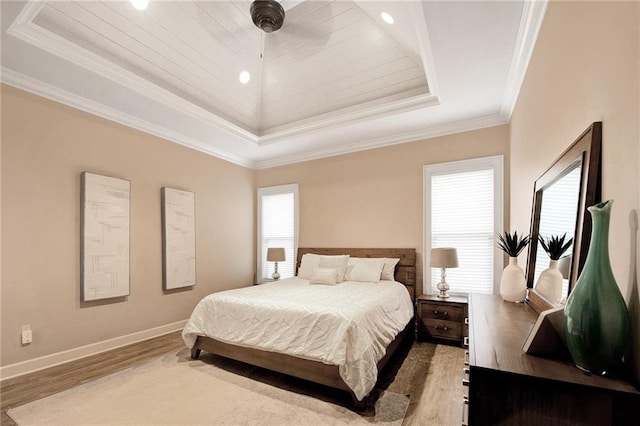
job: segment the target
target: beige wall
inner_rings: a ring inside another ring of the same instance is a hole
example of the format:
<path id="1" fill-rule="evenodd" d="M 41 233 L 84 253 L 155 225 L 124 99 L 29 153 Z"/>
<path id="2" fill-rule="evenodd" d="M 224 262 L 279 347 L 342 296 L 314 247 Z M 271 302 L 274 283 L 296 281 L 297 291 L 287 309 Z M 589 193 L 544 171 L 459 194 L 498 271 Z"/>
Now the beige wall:
<path id="1" fill-rule="evenodd" d="M 1 148 L 2 234 L 2 339 L 1 366 L 11 364 L 184 320 L 201 297 L 214 291 L 251 284 L 255 267 L 255 187 L 298 182 L 300 186 L 300 246 L 415 247 L 419 252 L 419 282 L 421 286 L 422 232 L 422 167 L 426 164 L 505 154 L 505 176 L 508 181 L 508 126 L 502 126 L 266 170 L 252 171 L 7 86 L 2 86 L 2 144 Z M 89 171 L 131 180 L 131 294 L 126 300 L 80 303 L 79 248 L 80 172 Z M 197 236 L 197 285 L 193 290 L 162 294 L 162 271 L 160 189 L 164 185 L 196 192 Z M 20 325 L 32 324 L 35 342 L 26 346 L 20 346 Z"/>
<path id="2" fill-rule="evenodd" d="M 603 199 L 613 199 L 610 242 L 611 260 L 615 275 L 623 294 L 627 294 L 630 250 L 629 214 L 639 206 L 639 161 L 640 132 L 639 81 L 640 76 L 639 53 L 640 2 L 561 2 L 551 1 L 511 121 L 511 216 L 512 228 L 527 229 L 530 218 L 532 188 L 535 180 L 557 156 L 594 121 L 603 121 L 603 152 L 602 167 Z"/>
<path id="3" fill-rule="evenodd" d="M 254 272 L 254 204 L 255 172 L 4 85 L 2 91 L 2 295 L 2 366 L 187 319 L 199 299 L 213 291 L 251 284 Z M 131 180 L 131 294 L 125 301 L 80 303 L 79 244 L 80 174 L 83 170 Z M 160 190 L 164 185 L 196 192 L 197 238 L 197 286 L 192 290 L 162 294 L 162 255 Z M 32 324 L 34 343 L 23 348 L 20 344 L 20 328 L 22 324 Z"/>
<path id="4" fill-rule="evenodd" d="M 632 291 L 638 287 L 637 267 L 640 263 L 640 253 L 632 258 L 633 251 L 631 234 L 630 215 L 640 206 L 640 3 L 636 2 L 552 2 L 549 6 L 511 123 L 511 221 L 515 227 L 524 227 L 530 220 L 530 190 L 536 177 L 593 121 L 603 121 L 603 148 L 602 169 L 603 199 L 613 199 L 609 244 L 611 261 L 617 282 L 632 309 L 632 348 L 627 358 L 635 377 L 640 381 L 640 322 L 638 292 L 631 298 Z"/>
<path id="5" fill-rule="evenodd" d="M 300 220 L 299 247 L 387 247 L 416 248 L 418 252 L 418 290 L 422 287 L 423 221 L 423 165 L 504 154 L 505 158 L 505 206 L 509 206 L 508 189 L 508 125 L 485 129 L 329 158 L 258 171 L 257 182 L 259 187 L 299 182 Z"/>

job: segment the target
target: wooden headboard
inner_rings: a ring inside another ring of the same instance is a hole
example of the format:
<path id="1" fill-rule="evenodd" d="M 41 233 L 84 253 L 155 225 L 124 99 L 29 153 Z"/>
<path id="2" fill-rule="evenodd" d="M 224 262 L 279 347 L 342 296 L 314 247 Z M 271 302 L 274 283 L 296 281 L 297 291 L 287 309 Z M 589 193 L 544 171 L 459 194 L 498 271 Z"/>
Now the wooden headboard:
<path id="1" fill-rule="evenodd" d="M 369 258 L 398 258 L 400 259 L 395 269 L 395 280 L 404 284 L 407 288 L 413 301 L 415 301 L 416 269 L 416 250 L 412 248 L 406 249 L 382 248 L 298 248 L 296 263 L 296 271 L 298 270 L 302 257 L 306 253 L 313 253 L 323 255 L 344 255 L 348 254 L 352 257 Z"/>

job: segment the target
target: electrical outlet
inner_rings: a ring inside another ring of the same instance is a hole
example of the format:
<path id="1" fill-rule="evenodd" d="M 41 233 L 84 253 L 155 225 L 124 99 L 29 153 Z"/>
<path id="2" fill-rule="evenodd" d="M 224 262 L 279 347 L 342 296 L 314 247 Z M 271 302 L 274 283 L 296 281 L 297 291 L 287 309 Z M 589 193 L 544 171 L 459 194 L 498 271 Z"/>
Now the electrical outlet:
<path id="1" fill-rule="evenodd" d="M 26 345 L 32 343 L 32 331 L 31 326 L 32 325 L 28 324 L 26 325 L 22 325 L 21 330 L 22 328 L 21 336 L 21 340 L 23 345 Z"/>

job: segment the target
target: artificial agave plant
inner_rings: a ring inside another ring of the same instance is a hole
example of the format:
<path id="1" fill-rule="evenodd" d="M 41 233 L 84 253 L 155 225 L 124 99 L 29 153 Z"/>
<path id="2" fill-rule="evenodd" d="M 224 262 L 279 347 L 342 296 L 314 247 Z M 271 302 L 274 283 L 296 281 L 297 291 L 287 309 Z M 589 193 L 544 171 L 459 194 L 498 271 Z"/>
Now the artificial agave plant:
<path id="1" fill-rule="evenodd" d="M 510 234 L 505 230 L 504 234 L 497 234 L 497 244 L 499 248 L 505 252 L 508 256 L 513 257 L 517 257 L 521 252 L 528 244 L 530 240 L 529 235 L 519 237 L 517 231 L 512 234 Z"/>
<path id="2" fill-rule="evenodd" d="M 538 239 L 543 248 L 550 258 L 552 260 L 559 260 L 571 245 L 573 241 L 573 238 L 569 238 L 569 240 L 565 242 L 566 237 L 566 233 L 561 236 L 551 236 L 546 239 L 538 235 Z"/>

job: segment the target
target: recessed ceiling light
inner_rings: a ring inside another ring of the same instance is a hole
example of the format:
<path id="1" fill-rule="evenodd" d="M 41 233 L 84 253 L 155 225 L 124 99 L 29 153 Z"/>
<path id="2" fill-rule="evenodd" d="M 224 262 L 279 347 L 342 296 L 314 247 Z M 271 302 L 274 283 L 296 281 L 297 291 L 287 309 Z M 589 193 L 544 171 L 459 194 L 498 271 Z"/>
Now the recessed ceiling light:
<path id="1" fill-rule="evenodd" d="M 386 12 L 382 12 L 381 15 L 381 19 L 382 17 L 383 21 L 390 25 L 394 23 L 394 19 L 393 18 L 390 14 Z"/>
<path id="2" fill-rule="evenodd" d="M 148 5 L 149 1 L 150 0 L 130 0 L 135 9 L 142 11 L 146 9 Z"/>
<path id="3" fill-rule="evenodd" d="M 251 77 L 249 72 L 247 71 L 242 71 L 239 76 L 239 81 L 243 84 L 247 84 L 250 80 Z"/>

